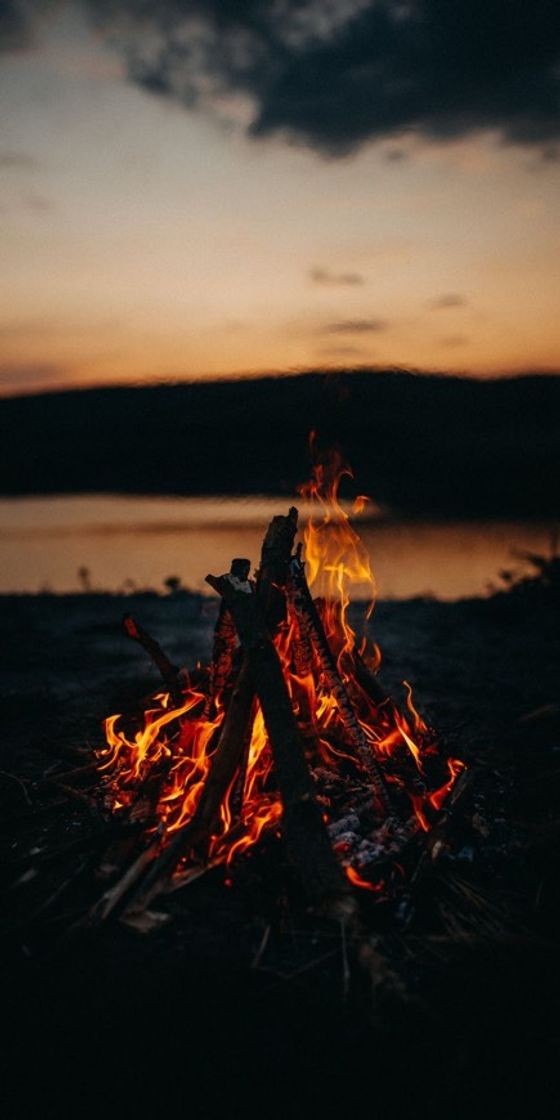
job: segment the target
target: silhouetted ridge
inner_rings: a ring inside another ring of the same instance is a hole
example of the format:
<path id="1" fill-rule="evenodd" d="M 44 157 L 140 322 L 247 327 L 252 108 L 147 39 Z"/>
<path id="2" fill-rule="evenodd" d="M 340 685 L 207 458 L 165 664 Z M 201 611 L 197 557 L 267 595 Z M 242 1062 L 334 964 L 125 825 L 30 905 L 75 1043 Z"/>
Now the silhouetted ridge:
<path id="1" fill-rule="evenodd" d="M 291 495 L 308 473 L 308 432 L 316 427 L 326 441 L 338 441 L 354 467 L 359 489 L 399 514 L 440 517 L 555 516 L 559 511 L 557 479 L 560 475 L 560 376 L 530 376 L 489 381 L 398 372 L 361 372 L 321 373 L 232 381 L 215 381 L 134 388 L 112 388 L 64 392 L 0 400 L 1 490 L 4 495 L 92 492 L 118 492 L 142 494 L 268 493 Z"/>

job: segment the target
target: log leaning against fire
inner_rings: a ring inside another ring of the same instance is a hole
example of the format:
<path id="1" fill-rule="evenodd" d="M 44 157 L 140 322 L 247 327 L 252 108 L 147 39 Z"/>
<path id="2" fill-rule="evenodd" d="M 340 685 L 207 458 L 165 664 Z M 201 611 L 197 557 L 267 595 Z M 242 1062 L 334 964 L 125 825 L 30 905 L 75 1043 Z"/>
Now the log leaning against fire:
<path id="1" fill-rule="evenodd" d="M 205 581 L 222 596 L 231 611 L 260 702 L 274 761 L 275 772 L 283 807 L 281 828 L 286 845 L 308 895 L 316 903 L 327 904 L 330 912 L 338 911 L 341 917 L 350 915 L 354 909 L 350 888 L 332 848 L 319 806 L 315 799 L 312 781 L 305 758 L 305 753 L 278 655 L 270 638 L 258 599 L 249 582 L 244 584 L 229 575 L 218 577 L 208 575 Z"/>
<path id="2" fill-rule="evenodd" d="M 180 670 L 168 658 L 157 641 L 135 620 L 131 614 L 127 613 L 123 616 L 122 623 L 123 629 L 127 636 L 142 646 L 148 654 L 158 669 L 164 683 L 176 702 L 181 704 L 182 698 L 180 683 Z"/>
<path id="3" fill-rule="evenodd" d="M 383 777 L 373 754 L 371 746 L 357 718 L 339 673 L 318 612 L 310 592 L 305 575 L 303 564 L 298 554 L 290 561 L 289 574 L 289 583 L 293 605 L 302 632 L 307 635 L 314 648 L 327 687 L 336 700 L 342 721 L 351 744 L 355 748 L 368 775 L 376 798 L 385 817 L 392 816 L 393 810 Z"/>
<path id="4" fill-rule="evenodd" d="M 125 889 L 121 891 L 119 883 L 106 892 L 92 915 L 94 923 L 105 920 L 112 912 L 125 912 L 125 917 L 144 912 L 153 899 L 163 892 L 178 863 L 187 852 L 208 843 L 225 794 L 240 764 L 247 729 L 250 724 L 255 687 L 245 658 L 235 684 L 221 730 L 219 741 L 195 813 L 162 850 L 159 836 L 140 856 L 131 875 L 125 875 Z"/>

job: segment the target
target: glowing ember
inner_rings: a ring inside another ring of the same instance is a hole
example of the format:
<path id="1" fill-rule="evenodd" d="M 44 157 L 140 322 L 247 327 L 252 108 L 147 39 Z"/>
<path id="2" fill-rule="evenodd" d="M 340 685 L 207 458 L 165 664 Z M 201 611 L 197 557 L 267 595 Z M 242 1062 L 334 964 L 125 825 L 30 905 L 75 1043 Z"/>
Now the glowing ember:
<path id="1" fill-rule="evenodd" d="M 341 478 L 352 473 L 337 451 L 321 455 L 312 436 L 313 477 L 300 491 L 318 509 L 305 528 L 302 544 L 292 558 L 285 588 L 270 582 L 269 593 L 280 597 L 283 610 L 270 628 L 330 839 L 351 884 L 380 896 L 384 892 L 388 864 L 418 830 L 429 831 L 464 766 L 459 760 L 445 758 L 414 704 L 410 685 L 404 681 L 403 711 L 384 692 L 375 675 L 382 659 L 378 648 L 365 632 L 375 601 L 375 584 L 368 554 L 338 499 Z M 106 722 L 106 747 L 99 752 L 107 802 L 113 812 L 145 821 L 146 833 L 157 839 L 161 850 L 194 817 L 210 774 L 241 659 L 230 615 L 222 606 L 212 666 L 178 682 L 178 690 L 157 693 L 139 721 L 113 715 Z M 275 780 L 273 757 L 260 702 L 254 697 L 242 757 L 213 816 L 202 853 L 199 845 L 182 857 L 180 872 L 184 875 L 203 858 L 207 865 L 230 865 L 268 833 L 281 829 L 282 805 Z M 347 618 L 351 596 L 369 600 L 363 618 L 363 634 L 358 638 Z M 238 588 L 253 594 L 254 585 L 238 560 L 240 575 L 230 577 Z M 136 640 L 138 635 L 132 623 L 127 632 Z M 355 509 L 361 509 L 366 499 L 359 497 Z"/>

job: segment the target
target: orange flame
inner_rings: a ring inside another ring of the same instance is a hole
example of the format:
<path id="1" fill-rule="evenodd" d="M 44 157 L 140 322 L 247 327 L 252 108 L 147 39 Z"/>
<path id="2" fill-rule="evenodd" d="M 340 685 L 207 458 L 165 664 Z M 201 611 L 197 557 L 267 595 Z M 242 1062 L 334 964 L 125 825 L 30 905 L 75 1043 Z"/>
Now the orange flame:
<path id="1" fill-rule="evenodd" d="M 358 872 L 351 866 L 347 866 L 345 869 L 346 875 L 350 882 L 356 887 L 376 893 L 383 890 L 383 883 L 381 882 L 375 884 L 361 878 Z"/>
<path id="2" fill-rule="evenodd" d="M 329 642 L 336 646 L 336 655 L 340 668 L 344 653 L 352 653 L 356 637 L 346 618 L 351 592 L 358 592 L 370 602 L 365 617 L 370 617 L 374 607 L 376 595 L 376 585 L 368 553 L 340 503 L 339 490 L 343 477 L 353 478 L 353 473 L 338 448 L 330 448 L 325 452 L 319 452 L 316 432 L 310 434 L 310 447 L 313 463 L 311 480 L 300 487 L 301 496 L 316 504 L 321 518 L 309 518 L 304 534 L 304 549 L 307 579 L 310 589 L 316 593 L 324 603 L 323 622 Z M 366 500 L 363 496 L 359 500 L 361 509 Z"/>

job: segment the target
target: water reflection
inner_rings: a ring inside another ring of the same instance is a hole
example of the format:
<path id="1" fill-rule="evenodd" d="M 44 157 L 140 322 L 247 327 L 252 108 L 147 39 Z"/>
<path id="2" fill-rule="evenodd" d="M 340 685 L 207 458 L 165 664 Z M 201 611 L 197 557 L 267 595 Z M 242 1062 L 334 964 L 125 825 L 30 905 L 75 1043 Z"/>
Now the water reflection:
<path id="1" fill-rule="evenodd" d="M 76 591 L 89 579 L 94 589 L 113 590 L 151 587 L 162 591 L 165 578 L 177 576 L 184 586 L 203 591 L 205 574 L 227 570 L 232 556 L 245 555 L 256 563 L 265 526 L 273 514 L 287 512 L 288 500 L 269 498 L 234 499 L 136 498 L 116 496 L 63 496 L 50 498 L 0 499 L 0 592 Z M 512 549 L 548 553 L 553 527 L 550 523 L 490 522 L 457 523 L 395 522 L 383 519 L 371 506 L 366 517 L 354 520 L 370 554 L 381 597 L 405 598 L 423 593 L 446 599 L 485 594 L 490 581 L 496 582 L 500 569 L 523 565 L 512 559 Z M 306 512 L 302 502 L 296 502 L 303 518 Z"/>

